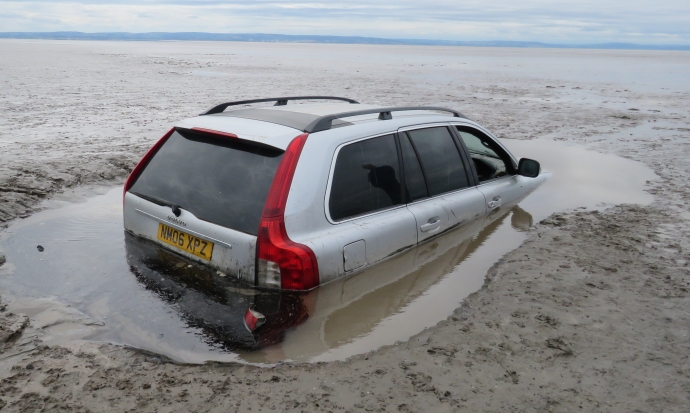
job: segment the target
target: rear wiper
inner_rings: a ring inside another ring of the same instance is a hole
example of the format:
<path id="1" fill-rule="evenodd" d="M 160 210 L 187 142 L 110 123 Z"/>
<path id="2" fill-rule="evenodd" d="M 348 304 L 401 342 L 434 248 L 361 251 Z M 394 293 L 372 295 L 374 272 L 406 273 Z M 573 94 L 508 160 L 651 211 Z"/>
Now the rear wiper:
<path id="1" fill-rule="evenodd" d="M 180 211 L 180 206 L 153 196 L 141 194 L 141 193 L 130 191 L 131 193 L 144 199 L 151 202 L 161 206 L 167 206 L 171 208 L 175 216 L 179 216 L 181 212 Z"/>

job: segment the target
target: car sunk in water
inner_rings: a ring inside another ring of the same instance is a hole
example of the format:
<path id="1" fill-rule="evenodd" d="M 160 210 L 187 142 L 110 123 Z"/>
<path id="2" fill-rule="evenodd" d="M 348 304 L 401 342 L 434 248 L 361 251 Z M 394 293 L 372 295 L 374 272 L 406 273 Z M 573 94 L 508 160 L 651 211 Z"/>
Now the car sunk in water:
<path id="1" fill-rule="evenodd" d="M 454 110 L 436 107 L 384 107 L 362 104 L 347 98 L 305 96 L 232 102 L 219 105 L 196 117 L 180 121 L 149 150 L 128 178 L 124 190 L 124 224 L 127 232 L 153 242 L 177 254 L 214 268 L 218 277 L 230 277 L 259 288 L 304 291 L 345 276 L 392 257 L 431 238 L 468 224 L 505 204 L 512 204 L 534 190 L 547 178 L 535 160 L 517 159 L 486 129 Z M 247 321 L 251 331 L 262 314 L 247 311 Z M 287 104 L 295 100 L 335 101 L 339 103 Z M 276 102 L 272 107 L 246 107 L 260 102 Z"/>

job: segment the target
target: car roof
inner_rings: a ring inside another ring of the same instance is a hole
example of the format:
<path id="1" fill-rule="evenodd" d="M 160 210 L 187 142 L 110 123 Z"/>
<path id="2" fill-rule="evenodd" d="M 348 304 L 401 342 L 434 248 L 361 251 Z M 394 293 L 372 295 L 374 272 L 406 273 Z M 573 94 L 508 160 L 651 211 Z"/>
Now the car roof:
<path id="1" fill-rule="evenodd" d="M 317 103 L 313 104 L 294 104 L 278 106 L 243 108 L 220 113 L 204 114 L 178 122 L 175 126 L 180 128 L 191 129 L 199 129 L 233 134 L 242 139 L 249 140 L 284 149 L 296 135 L 305 131 L 327 118 L 329 128 L 341 127 L 367 121 L 372 121 L 380 119 L 378 109 L 388 110 L 395 109 L 377 105 L 342 103 Z M 428 111 L 433 110 L 433 108 L 412 110 L 396 113 L 396 117 L 422 117 L 431 115 L 435 118 L 441 117 L 447 119 L 451 117 Z M 334 118 L 330 115 L 350 113 L 358 111 L 372 112 L 366 114 L 347 117 L 347 121 L 339 118 Z"/>

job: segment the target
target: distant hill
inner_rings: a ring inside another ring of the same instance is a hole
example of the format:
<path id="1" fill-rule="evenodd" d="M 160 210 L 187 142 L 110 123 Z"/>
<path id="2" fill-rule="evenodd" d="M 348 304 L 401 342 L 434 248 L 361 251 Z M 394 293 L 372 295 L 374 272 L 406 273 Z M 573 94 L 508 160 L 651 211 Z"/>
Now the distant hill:
<path id="1" fill-rule="evenodd" d="M 649 50 L 690 50 L 690 45 L 658 45 L 623 43 L 574 44 L 553 44 L 537 42 L 503 41 L 460 41 L 413 39 L 393 39 L 369 37 L 342 36 L 300 35 L 265 34 L 258 33 L 250 34 L 234 34 L 191 32 L 161 32 L 139 33 L 116 32 L 100 33 L 66 32 L 0 32 L 0 38 L 27 39 L 78 40 L 125 41 L 224 41 L 257 42 L 310 43 L 353 44 L 417 45 L 436 46 L 510 47 L 527 48 L 570 48 Z"/>

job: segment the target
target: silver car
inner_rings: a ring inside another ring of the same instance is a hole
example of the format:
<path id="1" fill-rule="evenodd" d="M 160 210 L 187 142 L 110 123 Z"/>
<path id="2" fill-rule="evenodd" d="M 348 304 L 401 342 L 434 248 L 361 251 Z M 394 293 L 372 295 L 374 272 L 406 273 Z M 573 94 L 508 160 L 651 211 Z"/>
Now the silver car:
<path id="1" fill-rule="evenodd" d="M 486 129 L 453 110 L 436 107 L 384 107 L 360 104 L 350 98 L 306 96 L 232 102 L 219 105 L 196 117 L 179 122 L 152 147 L 135 168 L 124 186 L 124 225 L 127 232 L 161 245 L 180 255 L 215 268 L 217 277 L 232 277 L 262 289 L 308 290 L 385 260 L 431 238 L 466 225 L 506 204 L 514 204 L 539 186 L 546 178 L 536 160 L 517 159 Z M 326 103 L 287 104 L 299 100 L 338 102 Z M 272 107 L 246 107 L 261 102 L 276 102 Z"/>

